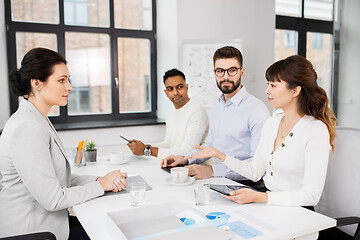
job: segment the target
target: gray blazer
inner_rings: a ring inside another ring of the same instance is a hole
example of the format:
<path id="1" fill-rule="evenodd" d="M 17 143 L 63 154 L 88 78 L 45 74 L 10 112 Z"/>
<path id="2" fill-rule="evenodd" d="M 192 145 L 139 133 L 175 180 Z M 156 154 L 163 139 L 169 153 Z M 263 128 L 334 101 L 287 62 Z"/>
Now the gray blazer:
<path id="1" fill-rule="evenodd" d="M 103 189 L 95 176 L 77 176 L 71 173 L 71 168 L 69 164 L 62 144 L 49 120 L 45 120 L 37 109 L 28 101 L 22 100 L 18 109 L 7 122 L 0 138 L 0 173 L 2 177 L 1 182 L 2 188 L 0 194 L 0 237 L 40 231 L 49 231 L 55 234 L 58 240 L 67 239 L 69 234 L 68 215 L 67 208 L 104 194 Z"/>

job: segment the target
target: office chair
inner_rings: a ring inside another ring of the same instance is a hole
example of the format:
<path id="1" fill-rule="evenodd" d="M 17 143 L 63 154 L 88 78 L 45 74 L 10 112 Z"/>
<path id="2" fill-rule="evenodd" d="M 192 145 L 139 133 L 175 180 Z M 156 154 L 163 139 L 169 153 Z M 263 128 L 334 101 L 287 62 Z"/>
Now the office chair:
<path id="1" fill-rule="evenodd" d="M 54 234 L 50 232 L 38 232 L 40 233 L 36 233 L 26 234 L 14 236 L 2 238 L 0 238 L 0 240 L 56 240 L 56 238 Z"/>
<path id="2" fill-rule="evenodd" d="M 360 129 L 344 127 L 337 127 L 337 136 L 335 140 L 335 152 L 330 154 L 326 180 L 323 192 L 320 200 L 317 206 L 315 206 L 315 210 L 320 213 L 336 219 L 337 223 L 336 227 L 326 230 L 320 232 L 320 239 L 344 239 L 360 240 L 360 187 L 357 185 L 360 184 Z"/>

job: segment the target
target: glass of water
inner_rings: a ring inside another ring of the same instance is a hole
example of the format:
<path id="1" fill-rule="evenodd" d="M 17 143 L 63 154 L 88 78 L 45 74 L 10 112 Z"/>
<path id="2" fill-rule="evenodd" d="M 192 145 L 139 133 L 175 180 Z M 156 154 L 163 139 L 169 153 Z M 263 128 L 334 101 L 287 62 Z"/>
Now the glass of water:
<path id="1" fill-rule="evenodd" d="M 135 206 L 140 206 L 144 204 L 145 203 L 145 199 L 146 185 L 144 182 L 134 182 L 130 184 L 130 189 L 131 205 L 137 207 Z"/>
<path id="2" fill-rule="evenodd" d="M 210 184 L 196 184 L 194 187 L 195 204 L 198 205 L 208 205 L 210 200 Z"/>

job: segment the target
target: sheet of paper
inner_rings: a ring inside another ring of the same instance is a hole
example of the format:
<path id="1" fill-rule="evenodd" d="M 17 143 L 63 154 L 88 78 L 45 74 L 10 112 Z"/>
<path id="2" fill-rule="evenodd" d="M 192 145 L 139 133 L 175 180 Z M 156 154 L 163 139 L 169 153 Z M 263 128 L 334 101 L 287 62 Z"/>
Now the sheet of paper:
<path id="1" fill-rule="evenodd" d="M 184 227 L 184 223 L 179 220 L 176 216 L 168 216 L 157 218 L 155 215 L 153 219 L 149 219 L 141 220 L 134 222 L 130 222 L 117 225 L 128 239 L 132 239 L 139 238 L 156 234 L 160 232 L 170 231 L 171 230 Z"/>
<path id="2" fill-rule="evenodd" d="M 196 210 L 183 205 L 179 203 L 168 203 L 164 204 L 161 204 L 112 212 L 108 213 L 110 224 L 113 228 L 108 230 L 115 233 L 117 231 L 128 239 L 144 240 L 142 239 L 161 240 L 170 239 L 174 240 L 181 239 L 196 239 L 219 240 L 225 240 L 230 239 L 234 234 L 230 232 L 220 229 L 213 225 L 202 215 Z"/>
<path id="3" fill-rule="evenodd" d="M 193 228 L 186 231 L 169 233 L 169 234 L 160 235 L 149 238 L 145 238 L 148 240 L 170 240 L 168 239 L 175 240 L 197 239 L 216 240 L 228 240 L 233 239 L 234 234 L 230 232 L 226 231 L 223 230 L 211 225 L 207 225 L 209 226 L 204 226 L 196 228 Z M 143 240 L 141 239 L 136 239 L 139 240 Z"/>
<path id="4" fill-rule="evenodd" d="M 234 212 L 230 212 L 226 213 L 231 216 L 228 220 L 227 228 L 231 231 L 244 239 L 249 239 L 274 231 L 279 230 L 270 224 L 262 220 L 252 216 L 242 211 L 239 210 Z"/>
<path id="5" fill-rule="evenodd" d="M 233 232 L 242 237 L 245 239 L 248 239 L 262 235 L 263 233 L 256 229 L 240 221 L 236 221 L 228 223 L 229 229 Z"/>

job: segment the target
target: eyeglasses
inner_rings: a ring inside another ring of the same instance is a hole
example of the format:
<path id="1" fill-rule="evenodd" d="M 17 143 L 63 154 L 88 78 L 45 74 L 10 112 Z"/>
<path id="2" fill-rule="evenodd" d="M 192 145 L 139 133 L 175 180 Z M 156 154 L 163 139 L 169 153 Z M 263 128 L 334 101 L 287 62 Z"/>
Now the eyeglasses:
<path id="1" fill-rule="evenodd" d="M 223 77 L 225 74 L 226 71 L 229 76 L 235 76 L 237 74 L 238 70 L 242 69 L 242 67 L 236 68 L 238 67 L 232 67 L 228 69 L 219 68 L 215 69 L 214 72 L 217 77 Z"/>

